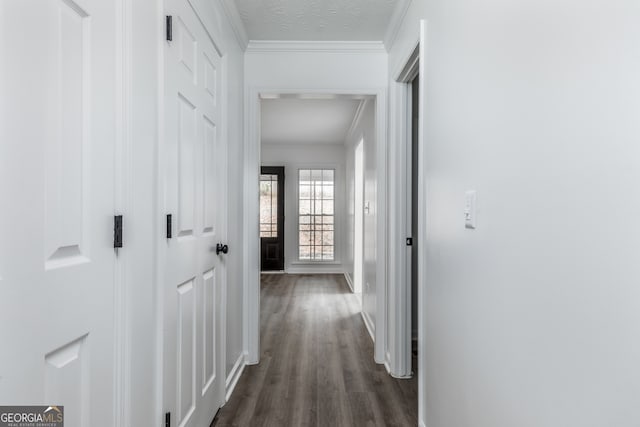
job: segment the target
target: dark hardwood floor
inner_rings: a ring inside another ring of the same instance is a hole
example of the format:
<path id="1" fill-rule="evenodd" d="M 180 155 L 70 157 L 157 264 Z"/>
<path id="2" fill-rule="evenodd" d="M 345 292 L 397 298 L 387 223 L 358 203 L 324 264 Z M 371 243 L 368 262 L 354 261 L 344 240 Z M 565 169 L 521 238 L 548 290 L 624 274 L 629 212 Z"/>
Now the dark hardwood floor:
<path id="1" fill-rule="evenodd" d="M 262 275 L 261 306 L 261 364 L 246 367 L 230 400 L 219 412 L 212 426 L 272 426 L 276 427 L 299 426 L 417 426 L 417 382 L 415 378 L 410 380 L 397 380 L 388 375 L 384 367 L 373 361 L 373 343 L 367 332 L 359 311 L 359 303 L 350 291 L 342 275 Z"/>

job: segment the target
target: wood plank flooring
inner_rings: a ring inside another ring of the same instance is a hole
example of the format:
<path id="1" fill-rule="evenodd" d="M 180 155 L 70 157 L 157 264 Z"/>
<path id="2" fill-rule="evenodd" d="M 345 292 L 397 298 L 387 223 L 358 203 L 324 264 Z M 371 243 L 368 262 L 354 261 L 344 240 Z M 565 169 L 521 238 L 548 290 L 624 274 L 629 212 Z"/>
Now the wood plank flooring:
<path id="1" fill-rule="evenodd" d="M 408 380 L 397 380 L 388 375 L 384 367 L 373 361 L 373 345 L 359 312 L 359 302 L 350 291 L 342 275 L 274 275 L 262 275 L 261 286 L 261 364 L 246 367 L 230 400 L 219 412 L 211 426 L 272 426 L 276 427 L 301 426 L 417 426 L 417 382 L 415 378 Z"/>

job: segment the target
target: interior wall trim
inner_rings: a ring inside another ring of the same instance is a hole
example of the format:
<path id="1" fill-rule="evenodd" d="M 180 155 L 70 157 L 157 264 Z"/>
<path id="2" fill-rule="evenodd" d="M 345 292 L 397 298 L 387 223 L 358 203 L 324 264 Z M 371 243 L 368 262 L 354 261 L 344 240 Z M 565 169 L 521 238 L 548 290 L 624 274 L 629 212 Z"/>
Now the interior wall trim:
<path id="1" fill-rule="evenodd" d="M 246 366 L 246 353 L 242 352 L 236 361 L 232 369 L 226 378 L 225 391 L 225 401 L 229 401 L 230 398 Z"/>
<path id="2" fill-rule="evenodd" d="M 347 272 L 345 272 L 343 273 L 346 281 L 352 293 L 354 292 L 354 286 L 352 280 L 350 276 Z"/>

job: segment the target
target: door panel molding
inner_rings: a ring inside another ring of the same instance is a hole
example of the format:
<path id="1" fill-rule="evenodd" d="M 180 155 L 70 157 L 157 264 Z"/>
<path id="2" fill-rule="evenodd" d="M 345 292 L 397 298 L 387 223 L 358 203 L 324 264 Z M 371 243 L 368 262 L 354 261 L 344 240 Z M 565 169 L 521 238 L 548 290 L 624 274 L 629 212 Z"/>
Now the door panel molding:
<path id="1" fill-rule="evenodd" d="M 226 272 L 224 254 L 216 255 L 217 243 L 226 243 L 227 153 L 225 124 L 226 94 L 223 83 L 225 62 L 197 10 L 189 0 L 167 0 L 163 14 L 173 16 L 174 28 L 173 41 L 164 42 L 163 55 L 164 82 L 161 91 L 161 141 L 158 155 L 160 184 L 158 194 L 160 200 L 158 218 L 164 218 L 170 213 L 176 220 L 176 238 L 159 240 L 158 251 L 160 284 L 159 312 L 160 367 L 158 379 L 163 388 L 159 403 L 162 414 L 169 412 L 176 425 L 187 426 L 208 425 L 225 398 L 224 365 L 225 361 L 224 306 L 223 302 L 226 297 Z M 232 246 L 230 256 L 234 255 Z"/>

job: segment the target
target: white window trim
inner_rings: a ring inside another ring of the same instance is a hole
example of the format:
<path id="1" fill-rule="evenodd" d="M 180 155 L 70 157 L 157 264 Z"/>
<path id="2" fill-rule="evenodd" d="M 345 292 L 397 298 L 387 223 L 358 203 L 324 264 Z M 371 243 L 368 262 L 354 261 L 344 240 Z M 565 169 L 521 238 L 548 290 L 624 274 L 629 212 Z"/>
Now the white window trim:
<path id="1" fill-rule="evenodd" d="M 291 261 L 290 265 L 342 265 L 341 252 L 342 242 L 338 237 L 342 227 L 342 201 L 337 195 L 339 194 L 338 185 L 342 185 L 342 174 L 341 165 L 332 163 L 324 164 L 304 164 L 292 165 L 296 172 L 296 199 L 295 206 L 296 252 L 295 260 Z M 300 259 L 300 225 L 299 221 L 300 217 L 299 211 L 300 207 L 300 185 L 299 180 L 300 174 L 300 170 L 307 170 L 309 169 L 330 169 L 334 171 L 334 244 L 334 256 L 332 260 L 312 260 Z"/>

